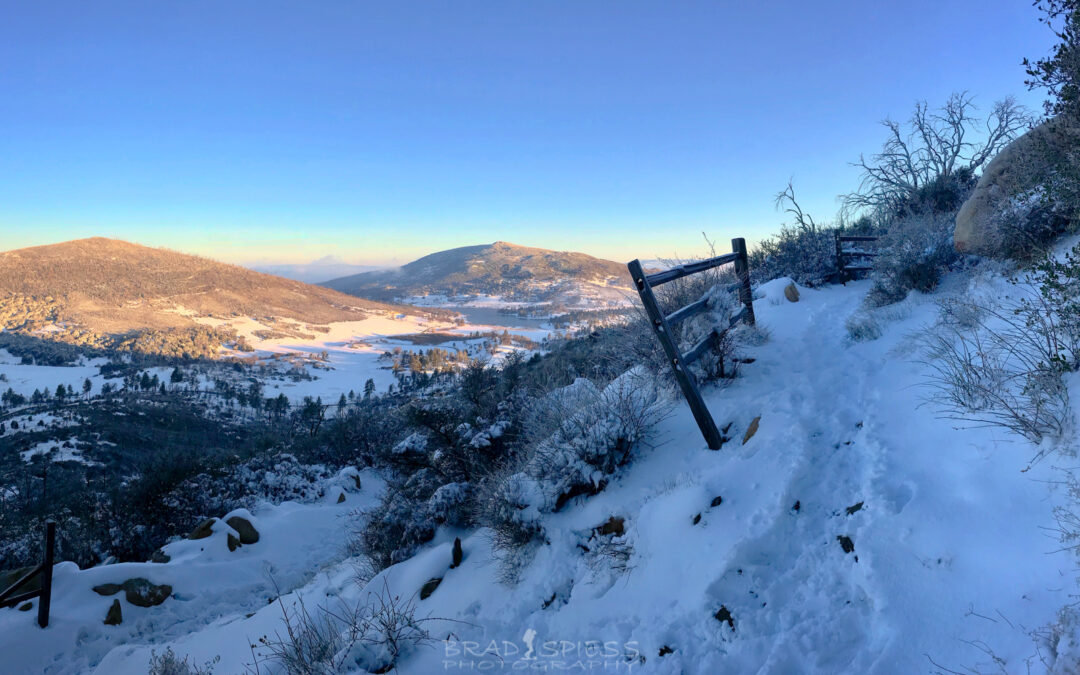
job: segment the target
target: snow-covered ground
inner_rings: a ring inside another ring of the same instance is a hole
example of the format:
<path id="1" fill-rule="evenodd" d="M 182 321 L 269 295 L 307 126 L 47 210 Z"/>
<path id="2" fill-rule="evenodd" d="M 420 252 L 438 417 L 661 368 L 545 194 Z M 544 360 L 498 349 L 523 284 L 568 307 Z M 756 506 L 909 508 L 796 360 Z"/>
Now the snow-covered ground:
<path id="1" fill-rule="evenodd" d="M 429 578 L 444 579 L 430 597 L 415 604 L 436 642 L 403 657 L 396 672 L 420 675 L 481 672 L 826 673 L 1028 672 L 1041 669 L 1028 631 L 1050 623 L 1075 590 L 1075 561 L 1053 536 L 1052 508 L 1060 499 L 1051 460 L 1029 465 L 1034 448 L 996 429 L 959 427 L 924 403 L 926 368 L 918 362 L 917 337 L 936 317 L 934 298 L 914 297 L 892 316 L 879 340 L 852 343 L 842 328 L 868 288 L 866 281 L 817 290 L 802 289 L 799 303 L 786 302 L 771 284 L 754 307 L 771 340 L 747 351 L 755 358 L 729 386 L 706 391 L 706 401 L 721 427 L 731 421 L 730 440 L 721 451 L 708 451 L 685 404 L 659 425 L 652 444 L 601 493 L 543 517 L 547 539 L 511 588 L 504 584 L 486 532 L 442 531 L 418 556 L 389 568 L 361 588 L 341 547 L 350 520 L 338 517 L 374 498 L 378 486 L 365 475 L 363 491 L 338 505 L 333 490 L 322 504 L 272 506 L 254 513 L 263 541 L 229 554 L 222 530 L 211 539 L 170 544 L 171 563 L 108 565 L 80 572 L 67 563 L 57 568 L 51 627 L 38 630 L 32 612 L 0 611 L 0 654 L 9 655 L 4 672 L 145 673 L 152 649 L 171 648 L 200 664 L 219 657 L 214 673 L 241 673 L 261 651 L 255 639 L 283 631 L 280 607 L 268 604 L 267 571 L 279 582 L 289 608 L 301 597 L 308 608 L 356 603 L 383 589 L 412 598 Z M 111 600 L 92 593 L 90 586 L 135 575 L 173 585 L 173 597 L 155 609 L 124 608 L 123 626 L 101 625 Z M 626 521 L 627 571 L 613 570 L 603 558 L 586 552 L 593 530 L 614 515 Z M 464 562 L 449 570 L 453 537 L 463 539 Z M 954 277 L 941 294 L 957 293 L 968 280 Z M 743 444 L 744 433 L 759 416 L 759 429 Z"/>

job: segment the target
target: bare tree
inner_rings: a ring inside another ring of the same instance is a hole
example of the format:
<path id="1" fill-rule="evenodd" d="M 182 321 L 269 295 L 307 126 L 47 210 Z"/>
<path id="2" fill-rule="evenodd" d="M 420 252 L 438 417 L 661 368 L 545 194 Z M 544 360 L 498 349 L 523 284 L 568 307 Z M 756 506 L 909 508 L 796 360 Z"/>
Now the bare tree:
<path id="1" fill-rule="evenodd" d="M 973 177 L 980 168 L 1023 130 L 1030 126 L 1033 117 L 1011 97 L 995 103 L 986 118 L 977 117 L 973 96 L 964 92 L 952 94 L 944 105 L 932 110 L 926 102 L 917 102 L 910 119 L 904 124 L 887 118 L 882 123 L 888 130 L 888 136 L 880 152 L 868 158 L 861 156 L 853 165 L 863 170 L 859 191 L 841 197 L 846 212 L 870 211 L 879 216 L 891 213 L 917 196 L 920 190 L 942 181 L 959 176 Z"/>
<path id="2" fill-rule="evenodd" d="M 803 211 L 796 199 L 792 180 L 790 180 L 784 190 L 777 194 L 774 200 L 774 205 L 777 210 L 781 210 L 794 216 L 796 224 L 800 230 L 810 233 L 815 233 L 817 230 L 817 226 L 812 217 Z"/>

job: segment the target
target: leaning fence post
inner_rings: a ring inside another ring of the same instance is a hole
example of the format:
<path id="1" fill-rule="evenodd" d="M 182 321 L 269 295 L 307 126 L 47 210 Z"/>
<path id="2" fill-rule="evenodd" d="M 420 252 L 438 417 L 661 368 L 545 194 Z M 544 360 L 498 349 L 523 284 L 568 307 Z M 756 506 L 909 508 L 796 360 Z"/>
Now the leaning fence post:
<path id="1" fill-rule="evenodd" d="M 744 238 L 734 238 L 732 242 L 732 250 L 738 256 L 734 262 L 735 271 L 740 285 L 738 293 L 740 302 L 745 306 L 746 313 L 745 317 L 748 324 L 753 326 L 756 322 L 753 306 L 753 300 L 746 243 Z"/>
<path id="2" fill-rule="evenodd" d="M 56 522 L 50 519 L 46 524 L 46 535 L 43 565 L 41 573 L 41 593 L 39 597 L 38 616 L 38 625 L 43 628 L 48 627 L 51 599 L 51 589 L 55 549 L 55 538 Z"/>
<path id="3" fill-rule="evenodd" d="M 682 355 L 672 338 L 670 328 L 665 316 L 661 311 L 639 260 L 634 259 L 627 266 L 650 323 L 660 342 L 678 383 L 691 409 L 693 415 L 710 449 L 717 450 L 722 447 L 724 440 L 699 392 L 692 374 L 688 371 Z"/>

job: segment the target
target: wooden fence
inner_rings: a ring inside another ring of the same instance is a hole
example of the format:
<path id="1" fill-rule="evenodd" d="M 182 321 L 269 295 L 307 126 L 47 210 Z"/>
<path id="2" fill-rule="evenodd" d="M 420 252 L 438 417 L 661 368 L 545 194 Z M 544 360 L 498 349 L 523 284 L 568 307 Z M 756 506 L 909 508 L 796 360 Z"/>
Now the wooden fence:
<path id="1" fill-rule="evenodd" d="M 865 251 L 861 249 L 848 249 L 844 247 L 844 243 L 863 243 L 876 241 L 879 237 L 871 236 L 843 236 L 838 231 L 835 235 L 836 257 L 836 282 L 843 284 L 852 279 L 854 273 L 872 271 L 873 267 L 864 261 L 879 256 L 876 252 Z M 852 264 L 853 259 L 856 263 Z"/>
<path id="2" fill-rule="evenodd" d="M 16 582 L 0 593 L 0 608 L 14 606 L 20 603 L 36 598 L 40 598 L 38 605 L 38 616 L 37 620 L 40 627 L 44 628 L 48 626 L 51 601 L 52 585 L 52 579 L 55 551 L 55 534 L 56 526 L 54 521 L 50 520 L 46 522 L 45 546 L 43 562 L 21 577 Z M 40 588 L 15 595 L 16 590 L 30 582 L 40 575 Z"/>
<path id="3" fill-rule="evenodd" d="M 695 377 L 688 367 L 709 350 L 720 333 L 716 329 L 685 353 L 681 352 L 673 340 L 670 326 L 708 310 L 708 298 L 704 297 L 667 315 L 662 312 L 653 292 L 653 287 L 690 275 L 732 263 L 738 281 L 729 287 L 729 291 L 737 290 L 743 307 L 730 321 L 726 329 L 742 320 L 751 325 L 755 323 L 746 244 L 743 238 L 732 239 L 732 253 L 679 266 L 647 275 L 638 259 L 629 262 L 627 266 L 656 336 L 661 344 L 678 383 L 689 404 L 694 417 L 710 449 L 717 450 L 722 446 L 724 440 L 700 394 Z"/>

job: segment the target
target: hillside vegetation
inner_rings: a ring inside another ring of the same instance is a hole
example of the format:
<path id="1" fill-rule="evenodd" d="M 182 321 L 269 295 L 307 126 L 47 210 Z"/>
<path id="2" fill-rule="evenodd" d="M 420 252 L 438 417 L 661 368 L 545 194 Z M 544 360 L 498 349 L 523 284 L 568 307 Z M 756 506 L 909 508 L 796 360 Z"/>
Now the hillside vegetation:
<path id="1" fill-rule="evenodd" d="M 341 294 L 332 290 L 265 274 L 203 258 L 100 237 L 0 253 L 0 329 L 96 348 L 117 348 L 124 344 L 135 345 L 133 338 L 150 333 L 184 334 L 208 329 L 199 326 L 194 317 L 274 317 L 312 324 L 361 320 L 370 312 L 405 311 L 398 308 Z M 216 336 L 204 346 L 210 353 L 189 355 L 212 355 L 223 336 Z"/>
<path id="2" fill-rule="evenodd" d="M 398 300 L 412 296 L 435 295 L 457 296 L 468 295 L 492 295 L 515 301 L 544 301 L 566 292 L 569 285 L 594 284 L 620 289 L 630 289 L 630 281 L 625 265 L 575 252 L 561 252 L 515 245 L 503 241 L 491 244 L 456 248 L 423 257 L 396 270 L 368 272 L 324 282 L 324 286 L 357 296 L 386 301 Z"/>

